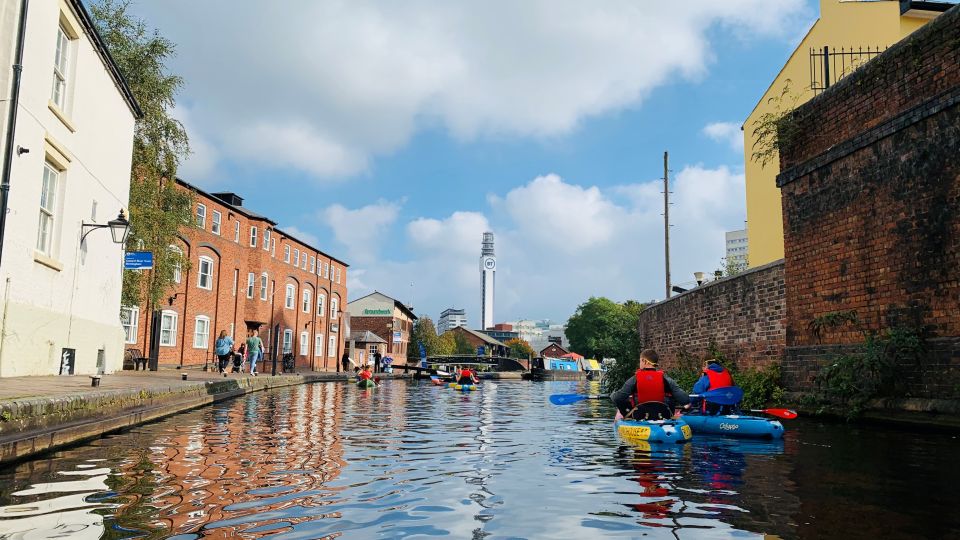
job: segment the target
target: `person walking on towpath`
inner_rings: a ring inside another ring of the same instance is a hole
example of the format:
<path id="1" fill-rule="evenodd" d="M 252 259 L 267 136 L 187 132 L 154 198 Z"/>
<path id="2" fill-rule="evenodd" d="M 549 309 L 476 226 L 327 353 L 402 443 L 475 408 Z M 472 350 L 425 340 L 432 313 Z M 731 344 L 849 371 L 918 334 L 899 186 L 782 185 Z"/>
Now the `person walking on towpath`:
<path id="1" fill-rule="evenodd" d="M 653 349 L 646 349 L 641 352 L 639 368 L 632 377 L 628 379 L 620 389 L 611 393 L 610 398 L 617 407 L 624 418 L 638 418 L 642 419 L 646 416 L 665 416 L 663 412 L 670 411 L 666 416 L 672 416 L 672 412 L 675 406 L 683 406 L 689 408 L 690 399 L 688 394 L 678 386 L 676 382 L 657 368 L 659 357 Z M 645 406 L 651 402 L 660 402 L 664 407 Z M 656 413 L 651 415 L 651 410 Z"/>
<path id="2" fill-rule="evenodd" d="M 259 375 L 256 369 L 257 363 L 261 358 L 263 353 L 263 344 L 258 334 L 258 330 L 255 329 L 250 331 L 249 336 L 246 341 L 247 349 L 247 356 L 250 363 L 250 374 L 255 376 Z"/>
<path id="3" fill-rule="evenodd" d="M 215 353 L 218 358 L 218 366 L 219 372 L 223 373 L 225 377 L 227 366 L 231 359 L 233 350 L 233 345 L 234 343 L 232 337 L 228 336 L 226 330 L 221 330 L 218 338 L 215 344 Z"/>
<path id="4" fill-rule="evenodd" d="M 382 356 L 378 349 L 373 355 L 374 369 L 374 373 L 382 372 Z"/>
<path id="5" fill-rule="evenodd" d="M 729 371 L 724 368 L 716 358 L 712 358 L 705 361 L 702 377 L 693 385 L 693 394 L 702 394 L 707 391 L 734 386 L 735 384 Z M 736 405 L 721 405 L 704 401 L 700 406 L 705 413 L 712 414 L 732 414 L 736 409 Z"/>
<path id="6" fill-rule="evenodd" d="M 351 359 L 349 355 L 349 352 L 345 350 L 342 357 L 341 361 L 342 367 L 342 371 L 347 374 L 350 370 Z"/>

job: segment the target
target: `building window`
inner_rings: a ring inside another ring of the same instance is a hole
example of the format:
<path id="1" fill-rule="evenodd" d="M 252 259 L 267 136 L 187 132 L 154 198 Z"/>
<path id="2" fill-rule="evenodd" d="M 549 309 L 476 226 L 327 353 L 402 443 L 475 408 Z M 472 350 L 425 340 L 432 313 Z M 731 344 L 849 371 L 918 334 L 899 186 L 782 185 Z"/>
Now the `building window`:
<path id="1" fill-rule="evenodd" d="M 370 358 L 373 358 L 375 353 L 378 352 L 378 346 L 375 344 L 370 344 L 368 347 L 368 353 Z"/>
<path id="2" fill-rule="evenodd" d="M 300 349 L 299 354 L 302 356 L 307 356 L 309 353 L 309 333 L 305 331 L 300 334 Z"/>
<path id="3" fill-rule="evenodd" d="M 159 343 L 161 346 L 172 347 L 176 346 L 176 338 L 178 314 L 173 311 L 168 311 L 166 310 L 161 313 L 161 326 Z"/>
<path id="4" fill-rule="evenodd" d="M 202 256 L 203 257 L 199 257 L 199 264 L 198 281 L 197 286 L 200 288 L 210 290 L 212 289 L 213 265 L 213 261 L 211 258 Z"/>
<path id="5" fill-rule="evenodd" d="M 328 345 L 328 357 L 334 358 L 336 354 L 336 335 L 330 335 Z"/>
<path id="6" fill-rule="evenodd" d="M 53 85 L 51 96 L 51 100 L 61 111 L 65 111 L 65 106 L 67 90 L 67 66 L 70 55 L 71 39 L 62 25 L 59 25 L 57 33 L 57 38 L 54 69 Z"/>
<path id="7" fill-rule="evenodd" d="M 207 349 L 209 342 L 210 319 L 205 316 L 197 316 L 195 322 L 194 348 L 201 349 Z"/>
<path id="8" fill-rule="evenodd" d="M 319 292 L 317 299 L 317 316 L 321 317 L 324 315 L 325 299 L 325 295 Z"/>
<path id="9" fill-rule="evenodd" d="M 239 221 L 235 221 L 234 241 L 239 244 L 240 236 L 240 230 L 241 226 Z"/>
<path id="10" fill-rule="evenodd" d="M 285 244 L 284 249 L 284 262 L 286 263 L 290 263 L 290 254 L 291 256 L 290 250 L 290 246 Z"/>
<path id="11" fill-rule="evenodd" d="M 342 267 L 338 267 L 337 270 L 336 276 L 336 280 L 337 284 L 340 284 L 341 282 Z"/>
<path id="12" fill-rule="evenodd" d="M 292 348 L 293 332 L 291 329 L 285 329 L 283 335 L 283 353 L 288 353 L 292 352 Z"/>
<path id="13" fill-rule="evenodd" d="M 300 254 L 299 249 L 294 249 L 294 253 L 293 266 L 298 267 L 299 267 L 300 263 Z"/>
<path id="14" fill-rule="evenodd" d="M 212 213 L 212 219 L 211 232 L 217 235 L 221 235 L 221 222 L 222 216 L 221 212 L 214 210 Z"/>
<path id="15" fill-rule="evenodd" d="M 332 263 L 330 269 L 330 274 L 326 277 L 332 281 L 335 281 L 336 272 L 336 268 Z"/>
<path id="16" fill-rule="evenodd" d="M 263 248 L 265 251 L 269 251 L 270 247 L 271 233 L 270 229 L 265 229 L 263 237 Z"/>
<path id="17" fill-rule="evenodd" d="M 316 257 L 311 255 L 310 260 L 310 271 L 312 274 L 315 273 L 316 269 Z"/>
<path id="18" fill-rule="evenodd" d="M 338 305 L 339 299 L 332 296 L 330 303 L 330 316 L 331 320 L 337 320 L 338 316 Z"/>
<path id="19" fill-rule="evenodd" d="M 250 229 L 250 247 L 256 247 L 257 245 L 257 241 L 258 231 L 256 226 L 251 226 Z"/>
<path id="20" fill-rule="evenodd" d="M 37 242 L 36 249 L 47 256 L 52 254 L 55 229 L 55 214 L 57 194 L 60 173 L 49 163 L 45 161 L 42 181 Z"/>
<path id="21" fill-rule="evenodd" d="M 206 211 L 206 207 L 202 204 L 198 204 L 196 211 L 196 222 L 198 227 L 202 229 L 205 228 Z"/>
<path id="22" fill-rule="evenodd" d="M 306 271 L 308 267 L 308 260 L 306 252 L 304 252 L 302 258 L 302 269 Z"/>
<path id="23" fill-rule="evenodd" d="M 295 286 L 291 284 L 286 285 L 285 306 L 288 309 L 294 309 L 295 295 Z"/>
<path id="24" fill-rule="evenodd" d="M 177 258 L 172 262 L 173 270 L 173 280 L 175 284 L 180 284 L 182 279 L 182 268 L 180 258 L 182 255 L 182 251 L 176 246 L 171 245 L 169 248 L 172 256 Z"/>
<path id="25" fill-rule="evenodd" d="M 268 276 L 266 273 L 262 273 L 260 279 L 260 299 L 264 301 L 267 300 L 268 284 Z"/>
<path id="26" fill-rule="evenodd" d="M 248 275 L 247 291 L 246 295 L 248 299 L 252 299 L 254 297 L 255 275 L 253 272 L 249 272 Z"/>
<path id="27" fill-rule="evenodd" d="M 323 335 L 324 334 L 320 333 L 315 336 L 315 346 L 314 355 L 318 357 L 323 356 Z"/>
<path id="28" fill-rule="evenodd" d="M 304 289 L 303 294 L 303 302 L 302 307 L 304 313 L 309 313 L 312 305 L 311 291 L 307 289 Z"/>
<path id="29" fill-rule="evenodd" d="M 139 307 L 134 306 L 130 307 L 122 307 L 120 312 L 121 320 L 125 335 L 125 343 L 130 344 L 136 344 L 138 335 L 139 313 L 140 315 Z"/>
<path id="30" fill-rule="evenodd" d="M 275 245 L 276 243 L 275 238 L 271 238 L 270 245 L 271 257 L 275 257 Z"/>
<path id="31" fill-rule="evenodd" d="M 325 279 L 329 279 L 329 271 L 330 267 L 329 263 L 324 263 L 324 277 Z"/>

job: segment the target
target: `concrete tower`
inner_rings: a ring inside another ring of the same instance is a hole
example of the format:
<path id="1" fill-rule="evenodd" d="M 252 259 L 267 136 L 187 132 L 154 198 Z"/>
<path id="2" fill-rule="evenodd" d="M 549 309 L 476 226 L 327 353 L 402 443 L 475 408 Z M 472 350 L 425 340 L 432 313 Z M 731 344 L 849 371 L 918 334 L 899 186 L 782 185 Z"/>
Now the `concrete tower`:
<path id="1" fill-rule="evenodd" d="M 496 259 L 494 251 L 494 236 L 492 232 L 484 232 L 482 242 L 482 249 L 480 261 L 480 269 L 482 276 L 482 306 L 481 331 L 490 328 L 494 325 L 494 298 Z"/>

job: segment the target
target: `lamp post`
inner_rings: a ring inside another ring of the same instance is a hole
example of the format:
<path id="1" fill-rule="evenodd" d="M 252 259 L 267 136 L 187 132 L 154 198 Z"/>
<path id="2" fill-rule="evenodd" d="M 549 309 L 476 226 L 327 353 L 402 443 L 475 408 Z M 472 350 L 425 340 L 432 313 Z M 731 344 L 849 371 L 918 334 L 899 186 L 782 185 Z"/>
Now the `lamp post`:
<path id="1" fill-rule="evenodd" d="M 704 281 L 704 272 L 696 271 L 698 272 L 694 272 L 694 276 L 698 286 L 702 284 Z"/>
<path id="2" fill-rule="evenodd" d="M 124 211 L 121 209 L 117 218 L 109 221 L 105 224 L 92 224 L 82 223 L 81 228 L 83 232 L 79 243 L 82 245 L 87 235 L 95 230 L 105 228 L 109 228 L 114 243 L 119 244 L 124 244 L 129 233 L 130 228 L 130 224 L 125 215 Z"/>

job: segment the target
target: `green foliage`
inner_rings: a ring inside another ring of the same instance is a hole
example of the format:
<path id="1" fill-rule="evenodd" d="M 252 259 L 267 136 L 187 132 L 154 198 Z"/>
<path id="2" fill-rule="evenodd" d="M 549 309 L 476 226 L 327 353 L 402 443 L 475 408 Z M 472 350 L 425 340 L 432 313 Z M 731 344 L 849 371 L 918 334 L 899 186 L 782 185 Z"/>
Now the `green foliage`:
<path id="1" fill-rule="evenodd" d="M 514 338 L 506 341 L 505 343 L 510 349 L 510 353 L 513 358 L 524 359 L 529 359 L 534 352 L 528 341 L 518 338 Z"/>
<path id="2" fill-rule="evenodd" d="M 435 351 L 434 354 L 439 356 L 456 354 L 455 353 L 457 345 L 453 332 L 448 331 L 438 337 L 435 347 Z"/>
<path id="3" fill-rule="evenodd" d="M 455 354 L 466 355 L 471 355 L 476 353 L 476 350 L 470 343 L 462 333 L 458 332 L 454 334 L 455 346 Z"/>
<path id="4" fill-rule="evenodd" d="M 567 322 L 566 335 L 570 343 L 571 349 L 589 358 L 601 359 L 614 357 L 617 361 L 604 376 L 604 387 L 609 389 L 618 388 L 636 369 L 641 345 L 638 330 L 639 315 L 645 308 L 644 304 L 634 301 L 627 301 L 621 304 L 606 298 L 591 297 L 588 301 L 580 305 Z"/>
<path id="5" fill-rule="evenodd" d="M 836 329 L 848 324 L 852 325 L 862 332 L 857 314 L 854 309 L 849 311 L 831 312 L 815 317 L 807 326 L 813 333 L 819 344 L 821 341 L 824 330 L 831 330 Z"/>
<path id="6" fill-rule="evenodd" d="M 437 354 L 436 351 L 439 338 L 438 338 L 434 324 L 428 316 L 420 316 L 414 324 L 410 336 L 410 344 L 407 350 L 407 356 L 408 362 L 418 362 L 420 357 L 419 344 L 423 344 L 428 356 L 433 356 Z"/>
<path id="7" fill-rule="evenodd" d="M 780 150 L 790 145 L 799 133 L 799 128 L 793 114 L 801 95 L 791 92 L 790 88 L 791 82 L 788 78 L 780 94 L 767 99 L 767 103 L 773 106 L 772 110 L 761 115 L 753 123 L 753 135 L 757 138 L 751 149 L 751 159 L 765 167 L 767 163 L 778 159 Z"/>
<path id="8" fill-rule="evenodd" d="M 168 247 L 175 244 L 180 228 L 192 225 L 192 195 L 176 188 L 173 182 L 178 165 L 189 153 L 188 137 L 181 123 L 169 115 L 175 106 L 175 96 L 184 82 L 181 78 L 168 72 L 166 63 L 174 55 L 174 44 L 155 31 L 149 31 L 143 21 L 132 18 L 128 11 L 129 1 L 101 0 L 91 6 L 91 13 L 98 30 L 144 114 L 135 124 L 129 206 L 131 227 L 127 245 L 154 253 L 154 271 L 147 273 L 140 271 L 124 271 L 122 301 L 123 305 L 142 305 L 147 301 L 155 305 L 163 302 L 173 284 L 174 269 L 179 266 L 185 273 L 189 268 L 189 259 Z"/>

